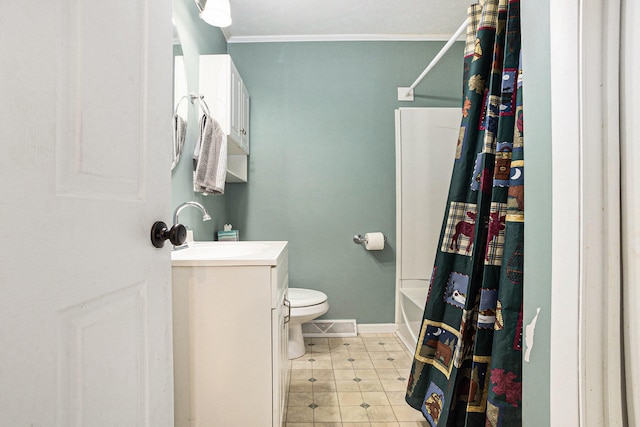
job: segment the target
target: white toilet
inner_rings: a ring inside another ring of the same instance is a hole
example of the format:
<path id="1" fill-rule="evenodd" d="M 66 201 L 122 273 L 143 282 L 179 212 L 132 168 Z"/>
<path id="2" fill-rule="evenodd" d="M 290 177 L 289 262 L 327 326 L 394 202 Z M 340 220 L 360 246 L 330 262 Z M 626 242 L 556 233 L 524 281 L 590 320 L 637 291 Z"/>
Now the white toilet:
<path id="1" fill-rule="evenodd" d="M 302 333 L 301 325 L 314 319 L 324 314 L 328 311 L 329 307 L 327 295 L 322 292 L 310 289 L 296 288 L 289 288 L 288 293 L 288 299 L 291 306 L 291 310 L 289 328 L 289 340 L 288 347 L 289 359 L 294 359 L 303 356 L 306 351 Z"/>

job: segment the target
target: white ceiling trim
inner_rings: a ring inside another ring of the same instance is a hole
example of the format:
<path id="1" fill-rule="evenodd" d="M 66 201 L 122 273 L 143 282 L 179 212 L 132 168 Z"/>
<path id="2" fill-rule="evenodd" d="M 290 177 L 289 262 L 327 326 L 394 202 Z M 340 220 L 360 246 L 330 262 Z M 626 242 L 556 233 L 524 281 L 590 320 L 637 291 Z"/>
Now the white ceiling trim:
<path id="1" fill-rule="evenodd" d="M 293 42 L 316 42 L 327 41 L 331 42 L 342 41 L 440 41 L 448 41 L 452 34 L 432 35 L 396 34 L 329 34 L 327 35 L 283 35 L 261 36 L 232 36 L 227 38 L 227 43 L 231 44 L 238 43 L 270 43 Z M 464 41 L 464 36 L 458 40 Z"/>

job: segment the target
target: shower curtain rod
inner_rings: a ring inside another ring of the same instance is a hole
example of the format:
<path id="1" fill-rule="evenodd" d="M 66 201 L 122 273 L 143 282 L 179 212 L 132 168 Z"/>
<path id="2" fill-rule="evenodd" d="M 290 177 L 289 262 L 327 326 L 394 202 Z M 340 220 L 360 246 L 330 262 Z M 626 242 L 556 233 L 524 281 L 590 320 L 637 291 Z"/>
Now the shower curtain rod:
<path id="1" fill-rule="evenodd" d="M 466 30 L 469 20 L 467 17 L 457 30 L 424 70 L 420 75 L 413 83 L 410 87 L 398 87 L 398 101 L 413 101 L 414 97 L 413 90 L 440 60 L 457 40 L 462 33 Z"/>

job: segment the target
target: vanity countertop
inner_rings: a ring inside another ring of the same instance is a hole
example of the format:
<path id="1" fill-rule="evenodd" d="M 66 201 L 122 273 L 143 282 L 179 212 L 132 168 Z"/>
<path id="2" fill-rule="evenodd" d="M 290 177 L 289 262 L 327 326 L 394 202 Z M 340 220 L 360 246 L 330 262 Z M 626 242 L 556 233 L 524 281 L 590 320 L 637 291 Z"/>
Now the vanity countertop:
<path id="1" fill-rule="evenodd" d="M 189 243 L 187 248 L 175 250 L 171 252 L 172 267 L 221 266 L 274 266 L 280 264 L 287 255 L 287 241 L 220 241 L 203 242 L 198 241 Z"/>

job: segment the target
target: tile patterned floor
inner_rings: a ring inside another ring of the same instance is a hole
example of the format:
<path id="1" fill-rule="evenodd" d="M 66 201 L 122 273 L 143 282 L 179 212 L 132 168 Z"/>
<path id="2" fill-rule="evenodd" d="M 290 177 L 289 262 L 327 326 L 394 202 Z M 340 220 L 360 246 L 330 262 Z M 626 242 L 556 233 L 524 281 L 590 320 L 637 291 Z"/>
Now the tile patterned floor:
<path id="1" fill-rule="evenodd" d="M 421 414 L 408 406 L 404 400 L 406 384 L 411 365 L 411 355 L 393 334 L 363 334 L 350 338 L 305 338 L 307 354 L 290 362 L 291 371 L 285 427 L 429 427 Z"/>

